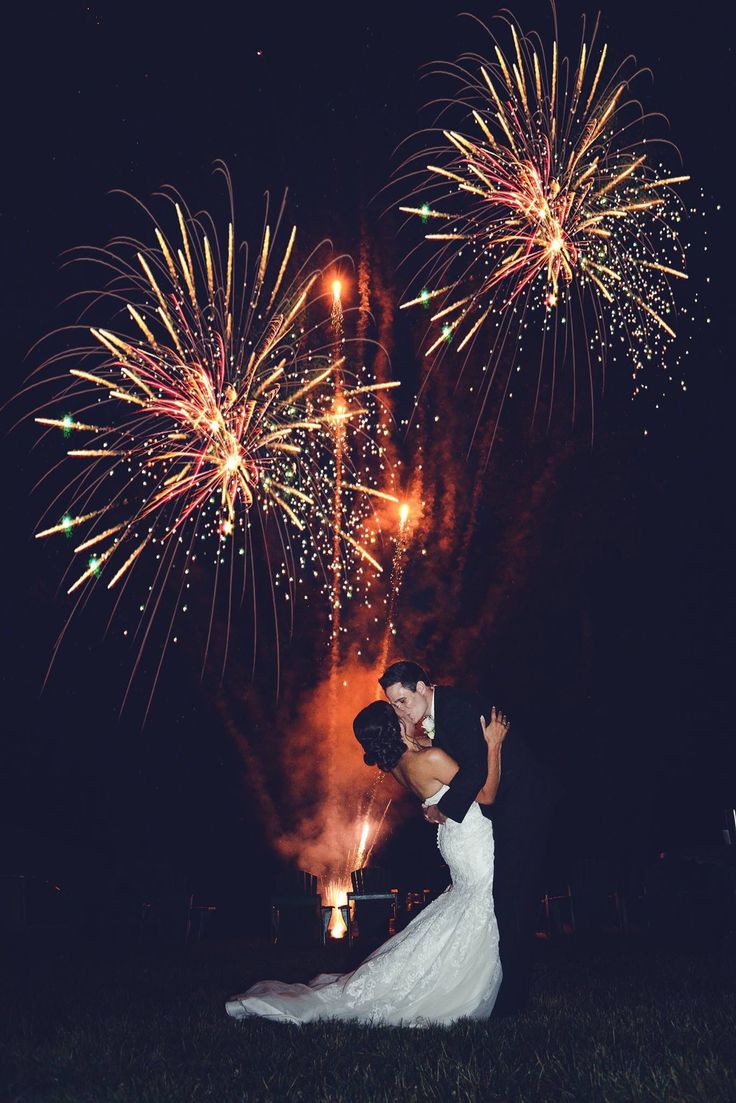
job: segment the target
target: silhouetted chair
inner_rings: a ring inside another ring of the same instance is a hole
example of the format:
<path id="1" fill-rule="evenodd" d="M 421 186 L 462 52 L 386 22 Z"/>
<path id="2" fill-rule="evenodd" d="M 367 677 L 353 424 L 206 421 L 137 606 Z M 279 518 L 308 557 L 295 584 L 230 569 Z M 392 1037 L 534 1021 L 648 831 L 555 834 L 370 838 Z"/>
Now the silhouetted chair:
<path id="1" fill-rule="evenodd" d="M 195 905 L 186 874 L 164 866 L 153 866 L 142 870 L 136 877 L 121 874 L 112 889 L 108 903 L 110 925 L 129 925 L 129 917 L 134 906 L 139 914 L 140 932 L 145 942 L 160 944 L 183 945 L 200 940 L 206 924 L 216 910 L 213 905 Z"/>
<path id="2" fill-rule="evenodd" d="M 273 943 L 294 945 L 324 943 L 327 928 L 332 911 L 331 907 L 322 908 L 321 899 L 317 892 L 317 877 L 305 871 L 291 870 L 281 875 L 274 887 L 274 893 L 271 898 L 271 939 Z"/>
<path id="3" fill-rule="evenodd" d="M 428 888 L 424 888 L 420 891 L 411 891 L 407 893 L 406 902 L 406 911 L 411 916 L 422 910 L 430 901 L 432 891 Z"/>
<path id="4" fill-rule="evenodd" d="M 390 888 L 390 877 L 387 872 L 377 867 L 365 867 L 350 874 L 354 891 L 348 893 L 348 945 L 351 946 L 356 935 L 363 942 L 382 941 L 396 930 L 398 890 Z"/>
<path id="5" fill-rule="evenodd" d="M 430 901 L 432 896 L 430 888 L 424 888 L 420 890 L 407 891 L 403 911 L 400 911 L 397 920 L 396 929 L 401 931 L 421 911 L 425 908 Z"/>
<path id="6" fill-rule="evenodd" d="M 189 942 L 200 942 L 207 928 L 217 909 L 215 905 L 193 905 L 190 910 Z"/>
<path id="7" fill-rule="evenodd" d="M 161 944 L 186 945 L 192 942 L 200 942 L 209 921 L 217 910 L 215 905 L 194 905 L 194 895 L 187 893 L 182 893 L 157 898 L 143 903 L 140 918 L 140 927 L 144 940 Z"/>
<path id="8" fill-rule="evenodd" d="M 182 945 L 188 944 L 191 928 L 191 915 L 193 903 L 193 895 L 185 892 L 156 895 L 142 904 L 141 928 L 145 941 L 161 944 Z"/>
<path id="9" fill-rule="evenodd" d="M 586 858 L 578 862 L 572 877 L 569 890 L 572 896 L 572 912 L 573 926 L 576 933 L 597 932 L 604 930 L 615 930 L 624 933 L 628 930 L 628 918 L 623 893 L 616 887 L 616 876 L 603 859 Z"/>
<path id="10" fill-rule="evenodd" d="M 537 934 L 542 937 L 551 938 L 555 936 L 573 934 L 575 929 L 572 893 L 569 884 L 565 892 L 558 895 L 545 894 L 541 901 L 541 912 L 537 926 Z"/>

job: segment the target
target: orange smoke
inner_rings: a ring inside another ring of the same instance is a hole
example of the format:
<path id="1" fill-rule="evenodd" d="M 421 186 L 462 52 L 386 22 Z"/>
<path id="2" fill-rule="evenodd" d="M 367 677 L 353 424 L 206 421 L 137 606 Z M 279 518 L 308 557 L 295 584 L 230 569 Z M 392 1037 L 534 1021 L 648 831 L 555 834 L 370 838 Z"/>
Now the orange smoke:
<path id="1" fill-rule="evenodd" d="M 353 734 L 353 720 L 358 711 L 378 696 L 377 677 L 381 672 L 357 658 L 342 660 L 334 678 L 335 692 L 330 692 L 333 681 L 329 676 L 303 695 L 295 716 L 290 719 L 288 740 L 284 740 L 281 755 L 283 772 L 288 784 L 290 805 L 300 812 L 294 826 L 282 830 L 273 841 L 281 855 L 324 880 L 342 879 L 364 863 L 375 840 L 371 825 L 378 824 L 390 798 L 396 794 L 392 779 L 379 782 L 379 775 L 364 764 L 362 751 Z M 372 782 L 379 791 L 370 794 Z"/>

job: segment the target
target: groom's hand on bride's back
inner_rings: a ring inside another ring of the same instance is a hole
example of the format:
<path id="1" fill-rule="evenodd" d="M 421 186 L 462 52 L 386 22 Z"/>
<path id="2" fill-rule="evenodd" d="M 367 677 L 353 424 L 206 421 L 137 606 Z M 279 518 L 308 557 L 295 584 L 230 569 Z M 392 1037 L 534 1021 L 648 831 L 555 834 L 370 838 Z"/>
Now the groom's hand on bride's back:
<path id="1" fill-rule="evenodd" d="M 438 809 L 437 805 L 431 805 L 423 804 L 422 809 L 425 820 L 430 823 L 437 824 L 444 824 L 448 818 Z"/>

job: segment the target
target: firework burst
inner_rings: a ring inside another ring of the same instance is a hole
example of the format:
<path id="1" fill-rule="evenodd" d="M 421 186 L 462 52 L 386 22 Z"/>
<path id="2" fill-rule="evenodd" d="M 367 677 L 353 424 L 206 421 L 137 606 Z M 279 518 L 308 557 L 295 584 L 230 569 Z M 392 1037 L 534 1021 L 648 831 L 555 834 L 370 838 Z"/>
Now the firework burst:
<path id="1" fill-rule="evenodd" d="M 513 373 L 526 367 L 522 341 L 534 320 L 543 334 L 536 394 L 541 399 L 543 361 L 551 362 L 551 381 L 546 385 L 551 408 L 554 397 L 556 361 L 571 360 L 573 416 L 577 399 L 576 360 L 586 364 L 592 416 L 597 382 L 602 387 L 607 351 L 614 340 L 625 345 L 637 393 L 648 384 L 638 375 L 647 362 L 661 363 L 676 334 L 673 284 L 687 278 L 677 228 L 683 211 L 673 188 L 689 178 L 671 173 L 654 160 L 654 142 L 646 137 L 647 118 L 628 90 L 636 75 L 628 62 L 607 76 L 607 47 L 583 40 L 577 62 L 561 57 L 556 37 L 549 57 L 537 36 L 525 36 L 512 19 L 507 21 L 512 47 L 506 54 L 492 34 L 492 58 L 467 55 L 448 70 L 460 85 L 457 98 L 446 102 L 443 115 L 461 114 L 456 128 L 438 128 L 442 141 L 430 154 L 432 162 L 420 170 L 421 182 L 403 209 L 429 226 L 426 238 L 437 249 L 421 274 L 426 285 L 402 307 L 422 305 L 431 310 L 434 331 L 426 355 L 441 351 L 468 352 L 477 345 L 484 355 L 491 335 L 481 391 L 485 402 L 503 359 L 508 369 L 501 405 L 509 395 Z"/>
<path id="2" fill-rule="evenodd" d="M 374 489 L 371 462 L 381 460 L 371 429 L 376 393 L 387 386 L 348 372 L 339 351 L 324 330 L 329 323 L 316 251 L 294 276 L 289 276 L 297 228 L 282 231 L 283 207 L 273 228 L 266 218 L 259 250 L 249 265 L 247 245 L 237 250 L 232 213 L 223 235 L 210 215 L 192 216 L 180 199 L 171 193 L 173 236 L 154 220 L 155 246 L 121 238 L 92 257 L 114 270 L 112 282 L 96 298 L 96 307 L 116 305 L 114 324 L 83 329 L 93 342 L 51 358 L 73 360 L 62 387 L 36 421 L 75 439 L 66 462 L 81 468 L 63 492 L 65 515 L 35 535 L 80 534 L 73 558 L 85 562 L 67 588 L 71 594 L 104 579 L 108 589 L 126 585 L 143 562 L 155 565 L 140 613 L 149 621 L 156 612 L 164 583 L 177 566 L 181 577 L 180 597 L 190 585 L 190 566 L 209 549 L 217 572 L 225 565 L 230 591 L 237 562 L 252 573 L 259 555 L 267 561 L 274 603 L 279 589 L 288 602 L 303 581 L 321 577 L 323 590 L 330 585 L 322 557 L 339 557 L 351 594 L 359 585 L 364 570 L 380 571 L 380 566 L 360 540 Z M 350 473 L 352 486 L 342 494 L 339 516 L 335 516 L 335 423 L 340 422 L 340 479 Z M 274 572 L 269 561 L 274 546 L 283 561 Z"/>

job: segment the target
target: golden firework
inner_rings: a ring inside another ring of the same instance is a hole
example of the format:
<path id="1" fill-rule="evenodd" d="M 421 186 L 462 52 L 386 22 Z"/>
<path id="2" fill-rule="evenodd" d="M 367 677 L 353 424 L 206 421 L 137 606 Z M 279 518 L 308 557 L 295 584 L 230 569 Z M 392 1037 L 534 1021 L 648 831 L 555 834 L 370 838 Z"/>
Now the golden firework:
<path id="1" fill-rule="evenodd" d="M 401 306 L 431 308 L 435 332 L 426 351 L 429 356 L 447 345 L 459 352 L 490 343 L 486 385 L 495 373 L 504 350 L 511 369 L 521 370 L 525 356 L 518 356 L 528 323 L 536 316 L 547 339 L 547 359 L 583 354 L 593 382 L 594 364 L 604 364 L 610 343 L 624 342 L 636 375 L 647 361 L 660 361 L 676 333 L 676 308 L 671 281 L 687 279 L 678 229 L 682 208 L 673 189 L 689 177 L 670 173 L 656 158 L 657 143 L 647 136 L 646 117 L 628 92 L 635 75 L 624 66 L 606 76 L 607 47 L 583 40 L 576 63 L 561 57 L 557 39 L 547 55 L 538 36 L 524 35 L 516 23 L 507 21 L 512 47 L 505 53 L 495 36 L 491 58 L 467 57 L 451 68 L 461 85 L 461 95 L 444 105 L 462 116 L 459 126 L 441 129 L 441 144 L 433 150 L 412 203 L 400 208 L 434 227 L 425 236 L 436 248 L 425 287 Z"/>

